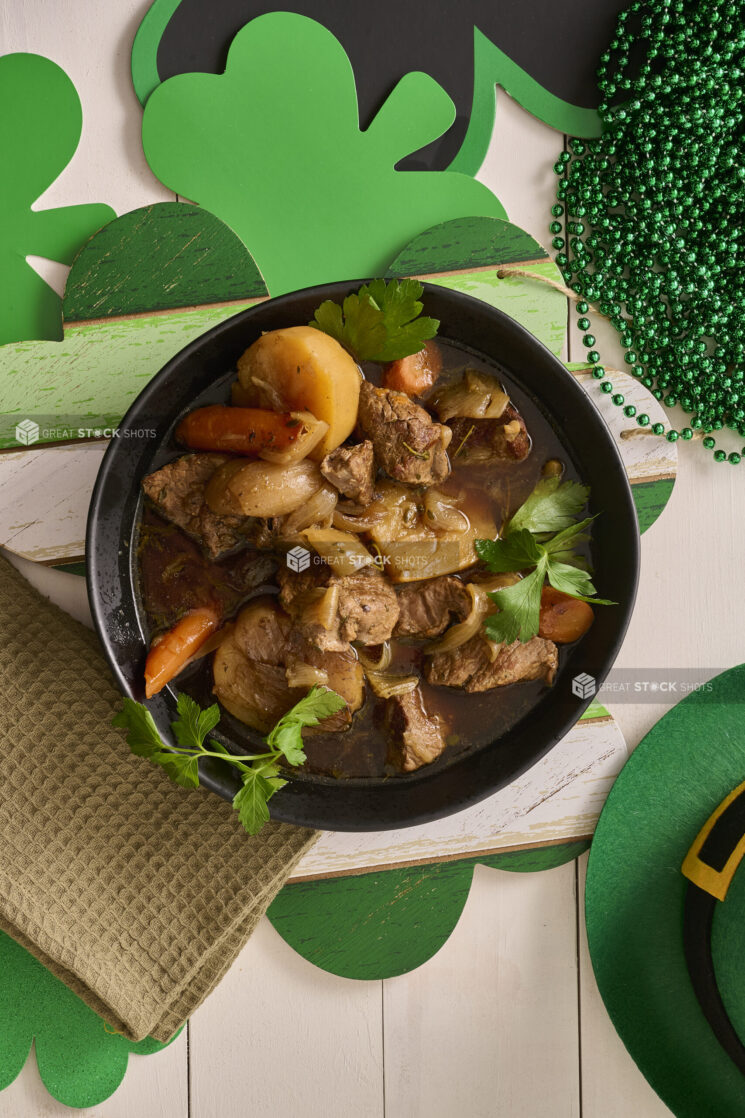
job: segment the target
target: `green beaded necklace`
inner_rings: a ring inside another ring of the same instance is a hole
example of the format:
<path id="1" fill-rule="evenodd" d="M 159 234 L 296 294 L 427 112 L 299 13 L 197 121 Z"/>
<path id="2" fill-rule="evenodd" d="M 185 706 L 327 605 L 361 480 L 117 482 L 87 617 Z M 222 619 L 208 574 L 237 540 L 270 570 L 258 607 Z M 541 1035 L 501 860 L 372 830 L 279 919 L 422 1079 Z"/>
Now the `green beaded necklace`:
<path id="1" fill-rule="evenodd" d="M 717 460 L 738 464 L 745 454 L 718 449 L 711 433 L 727 428 L 745 438 L 745 18 L 745 0 L 637 0 L 618 17 L 617 29 L 598 70 L 603 135 L 588 142 L 573 137 L 553 168 L 560 179 L 550 227 L 556 262 L 568 284 L 579 297 L 576 307 L 594 377 L 629 418 L 672 441 L 692 439 L 695 429 L 704 433 L 703 444 Z M 629 371 L 664 404 L 681 408 L 692 416 L 687 427 L 667 430 L 625 402 L 605 375 L 590 327 L 590 302 L 614 325 L 622 342 Z"/>

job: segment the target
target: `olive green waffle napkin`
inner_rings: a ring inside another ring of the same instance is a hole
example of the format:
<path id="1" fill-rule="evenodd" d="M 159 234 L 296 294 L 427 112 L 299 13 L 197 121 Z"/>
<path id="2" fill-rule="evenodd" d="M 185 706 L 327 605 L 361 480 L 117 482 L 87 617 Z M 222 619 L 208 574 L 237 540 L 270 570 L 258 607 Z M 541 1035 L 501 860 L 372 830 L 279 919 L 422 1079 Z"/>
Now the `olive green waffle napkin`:
<path id="1" fill-rule="evenodd" d="M 231 806 L 208 792 L 185 790 L 171 783 L 162 771 L 131 755 L 120 733 L 109 726 L 120 699 L 95 636 L 42 597 L 4 559 L 0 558 L 0 927 L 31 952 L 108 1023 L 132 1040 L 169 1038 L 222 978 L 300 856 L 314 842 L 316 832 L 281 824 L 269 824 L 254 838 L 245 835 Z"/>

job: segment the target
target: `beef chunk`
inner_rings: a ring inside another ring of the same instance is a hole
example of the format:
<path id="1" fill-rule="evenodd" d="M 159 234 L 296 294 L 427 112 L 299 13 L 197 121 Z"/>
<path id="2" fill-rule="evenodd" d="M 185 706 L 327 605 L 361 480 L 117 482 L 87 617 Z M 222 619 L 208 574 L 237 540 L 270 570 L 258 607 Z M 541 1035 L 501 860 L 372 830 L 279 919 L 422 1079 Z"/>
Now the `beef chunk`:
<path id="1" fill-rule="evenodd" d="M 449 420 L 448 425 L 452 431 L 455 464 L 475 464 L 509 460 L 520 461 L 526 458 L 530 452 L 532 444 L 524 420 L 512 404 L 508 404 L 499 418 L 478 418 L 456 417 Z"/>
<path id="2" fill-rule="evenodd" d="M 216 469 L 229 460 L 224 455 L 205 453 L 185 455 L 145 477 L 142 482 L 143 491 L 163 517 L 180 528 L 203 547 L 209 557 L 214 559 L 231 550 L 244 541 L 242 530 L 249 518 L 216 515 L 206 505 L 204 495 L 206 484 Z"/>
<path id="3" fill-rule="evenodd" d="M 441 718 L 429 715 L 425 708 L 421 690 L 417 686 L 414 690 L 387 700 L 385 714 L 385 726 L 389 739 L 388 760 L 404 772 L 411 772 L 437 759 L 446 747 L 444 732 L 445 728 Z"/>
<path id="4" fill-rule="evenodd" d="M 368 505 L 374 498 L 374 466 L 373 445 L 371 441 L 366 440 L 359 444 L 347 447 L 341 446 L 327 455 L 320 464 L 321 473 L 338 490 L 341 495 L 360 505 Z"/>
<path id="5" fill-rule="evenodd" d="M 339 612 L 341 620 L 340 630 L 343 640 L 356 640 L 366 645 L 376 645 L 390 639 L 399 616 L 399 607 L 395 591 L 386 578 L 374 567 L 367 567 L 340 580 L 340 593 Z"/>
<path id="6" fill-rule="evenodd" d="M 429 658 L 425 670 L 425 677 L 429 683 L 445 686 L 462 687 L 468 692 L 481 692 L 512 683 L 540 679 L 549 684 L 553 684 L 558 664 L 558 652 L 555 644 L 538 636 L 524 643 L 516 641 L 511 644 L 492 644 L 479 634 L 458 648 L 448 653 L 438 653 Z M 496 653 L 492 661 L 492 650 Z"/>
<path id="7" fill-rule="evenodd" d="M 423 582 L 406 586 L 397 592 L 400 615 L 394 633 L 395 637 L 433 638 L 443 633 L 454 615 L 459 621 L 466 617 L 471 607 L 471 599 L 465 584 L 456 576 L 441 576 Z"/>
<path id="8" fill-rule="evenodd" d="M 337 576 L 327 564 L 312 564 L 307 571 L 297 574 L 286 568 L 279 570 L 280 601 L 305 637 L 322 650 L 346 650 L 350 642 L 356 640 L 366 645 L 380 644 L 391 637 L 399 615 L 399 609 L 396 594 L 389 582 L 375 567 L 368 567 L 349 575 Z M 329 591 L 330 616 L 322 622 L 307 619 L 308 604 L 313 600 L 313 591 Z"/>
<path id="9" fill-rule="evenodd" d="M 364 435 L 372 441 L 376 461 L 390 477 L 409 484 L 426 485 L 442 481 L 450 474 L 450 465 L 446 450 L 453 435 L 449 428 L 434 421 L 425 409 L 413 403 L 406 394 L 387 389 L 377 388 L 365 380 L 361 387 L 358 417 L 359 426 Z"/>
<path id="10" fill-rule="evenodd" d="M 147 612 L 157 630 L 171 628 L 188 610 L 211 604 L 222 617 L 232 614 L 239 604 L 263 584 L 269 582 L 277 565 L 272 557 L 248 549 L 228 556 L 219 562 L 207 559 L 201 549 L 177 527 L 164 521 L 150 508 L 145 509 L 141 530 L 140 560 L 143 597 Z"/>

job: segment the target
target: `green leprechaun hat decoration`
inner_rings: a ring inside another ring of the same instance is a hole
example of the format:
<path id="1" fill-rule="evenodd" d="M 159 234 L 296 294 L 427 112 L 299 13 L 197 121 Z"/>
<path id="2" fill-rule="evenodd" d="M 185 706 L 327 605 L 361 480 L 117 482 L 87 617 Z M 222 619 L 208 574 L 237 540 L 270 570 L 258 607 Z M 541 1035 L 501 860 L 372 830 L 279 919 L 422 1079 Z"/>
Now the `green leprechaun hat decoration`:
<path id="1" fill-rule="evenodd" d="M 637 747 L 613 787 L 599 821 L 589 859 L 586 896 L 586 916 L 589 948 L 600 992 L 619 1035 L 647 1080 L 678 1118 L 728 1118 L 745 1112 L 745 972 L 742 961 L 745 936 L 745 809 L 745 664 L 728 670 L 685 698 L 662 718 Z"/>

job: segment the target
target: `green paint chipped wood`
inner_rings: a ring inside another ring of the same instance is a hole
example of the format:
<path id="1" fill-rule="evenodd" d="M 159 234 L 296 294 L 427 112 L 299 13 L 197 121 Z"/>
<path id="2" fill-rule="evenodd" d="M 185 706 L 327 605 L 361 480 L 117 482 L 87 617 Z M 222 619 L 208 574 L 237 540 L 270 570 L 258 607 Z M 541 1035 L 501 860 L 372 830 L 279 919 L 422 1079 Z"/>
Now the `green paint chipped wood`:
<path id="1" fill-rule="evenodd" d="M 424 232 L 409 243 L 399 254 L 389 268 L 389 276 L 414 275 L 445 287 L 472 295 L 509 314 L 534 334 L 558 357 L 563 351 L 566 332 L 566 298 L 548 284 L 516 276 L 497 277 L 500 265 L 515 264 L 539 277 L 562 282 L 561 274 L 540 244 L 522 229 L 503 219 L 474 217 L 446 222 Z"/>
<path id="2" fill-rule="evenodd" d="M 654 524 L 666 506 L 672 493 L 675 482 L 675 478 L 664 478 L 655 480 L 637 483 L 632 486 L 632 494 L 636 508 L 640 532 L 643 533 Z"/>
<path id="3" fill-rule="evenodd" d="M 408 244 L 397 256 L 388 271 L 388 275 L 399 277 L 447 272 L 453 270 L 461 271 L 529 260 L 549 260 L 547 252 L 531 235 L 521 228 L 505 220 L 469 217 L 453 220 L 427 229 Z M 559 277 L 558 268 L 553 267 Z"/>
<path id="4" fill-rule="evenodd" d="M 112 317 L 266 297 L 266 286 L 256 265 L 243 244 L 231 229 L 207 211 L 185 203 L 167 202 L 154 204 L 128 213 L 107 225 L 80 250 L 73 264 L 67 283 L 63 307 L 66 322 Z"/>
<path id="5" fill-rule="evenodd" d="M 41 432 L 33 445 L 85 437 L 117 426 L 132 400 L 168 360 L 202 333 L 269 294 L 253 259 L 235 234 L 212 214 L 185 203 L 159 203 L 130 212 L 104 226 L 78 253 L 68 279 L 63 305 L 66 326 L 62 342 L 28 341 L 0 348 L 0 380 L 4 408 L 0 423 L 0 448 L 18 447 L 15 426 L 22 419 L 37 421 Z"/>
<path id="6" fill-rule="evenodd" d="M 0 447 L 19 448 L 14 428 L 19 420 L 29 417 L 40 424 L 41 432 L 36 444 L 84 437 L 86 432 L 116 427 L 135 396 L 176 353 L 207 330 L 252 304 L 253 299 L 233 304 L 174 312 L 162 317 L 146 316 L 77 324 L 67 328 L 63 342 L 29 342 L 0 349 L 0 379 L 2 386 L 4 411 L 0 419 Z"/>

